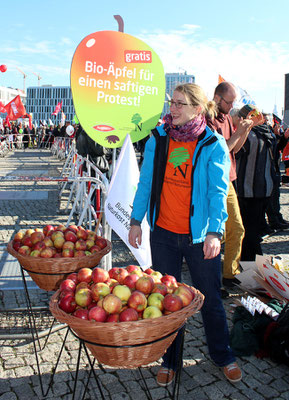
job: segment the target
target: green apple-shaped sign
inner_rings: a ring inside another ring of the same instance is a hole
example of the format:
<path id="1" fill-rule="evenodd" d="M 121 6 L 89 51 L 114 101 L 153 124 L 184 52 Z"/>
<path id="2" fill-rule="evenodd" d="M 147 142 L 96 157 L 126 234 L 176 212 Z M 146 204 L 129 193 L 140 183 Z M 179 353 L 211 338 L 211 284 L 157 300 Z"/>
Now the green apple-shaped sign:
<path id="1" fill-rule="evenodd" d="M 71 87 L 74 105 L 77 117 L 84 130 L 95 141 L 105 147 L 115 148 L 122 146 L 126 135 L 130 134 L 132 142 L 136 142 L 147 136 L 156 125 L 163 109 L 165 94 L 165 77 L 162 63 L 156 53 L 144 42 L 130 35 L 121 32 L 111 31 L 101 31 L 89 35 L 81 41 L 74 54 L 71 67 Z"/>

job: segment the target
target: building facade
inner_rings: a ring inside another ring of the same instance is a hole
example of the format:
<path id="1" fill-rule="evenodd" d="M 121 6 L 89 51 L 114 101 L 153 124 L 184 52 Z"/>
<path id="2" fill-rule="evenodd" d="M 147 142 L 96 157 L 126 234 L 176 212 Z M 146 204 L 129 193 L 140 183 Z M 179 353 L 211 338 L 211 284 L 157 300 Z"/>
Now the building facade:
<path id="1" fill-rule="evenodd" d="M 55 126 L 61 122 L 61 112 L 59 112 L 57 116 L 52 115 L 53 111 L 54 111 L 57 104 L 62 101 L 62 110 L 66 117 L 66 121 L 71 122 L 75 114 L 72 97 L 71 89 L 67 86 L 37 86 L 33 87 L 29 87 L 27 90 L 26 109 L 27 113 L 33 113 L 33 121 L 38 124 L 42 121 L 46 121 L 48 123 L 49 118 Z"/>

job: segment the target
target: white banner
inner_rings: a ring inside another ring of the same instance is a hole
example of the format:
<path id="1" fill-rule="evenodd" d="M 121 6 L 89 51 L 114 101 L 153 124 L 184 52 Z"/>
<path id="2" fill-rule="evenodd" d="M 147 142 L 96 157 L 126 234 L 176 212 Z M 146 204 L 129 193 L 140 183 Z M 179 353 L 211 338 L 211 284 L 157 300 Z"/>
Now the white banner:
<path id="1" fill-rule="evenodd" d="M 151 266 L 151 254 L 149 240 L 149 226 L 146 219 L 142 222 L 142 245 L 137 249 L 133 248 L 128 242 L 128 234 L 130 226 L 130 217 L 134 198 L 139 178 L 139 170 L 135 153 L 131 140 L 130 135 L 127 135 L 118 158 L 115 169 L 110 184 L 104 210 L 107 221 L 113 230 L 115 231 L 128 247 L 138 261 L 140 266 L 145 269 Z"/>

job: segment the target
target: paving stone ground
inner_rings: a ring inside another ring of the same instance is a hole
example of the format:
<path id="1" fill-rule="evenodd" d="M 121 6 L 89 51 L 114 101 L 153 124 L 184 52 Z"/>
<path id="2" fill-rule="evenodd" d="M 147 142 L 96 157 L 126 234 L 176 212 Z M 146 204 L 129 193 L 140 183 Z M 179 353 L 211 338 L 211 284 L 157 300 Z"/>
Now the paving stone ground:
<path id="1" fill-rule="evenodd" d="M 79 342 L 70 332 L 68 334 L 55 376 L 53 385 L 45 397 L 42 395 L 33 344 L 31 339 L 26 309 L 24 290 L 0 290 L 0 400 L 72 399 L 73 389 Z M 182 371 L 179 392 L 179 399 L 198 399 L 258 400 L 268 399 L 289 400 L 289 380 L 288 367 L 274 363 L 269 359 L 259 359 L 254 356 L 237 358 L 244 375 L 242 382 L 233 385 L 226 381 L 221 372 L 209 359 L 202 324 L 200 312 L 187 322 L 184 352 L 184 367 Z M 64 212 L 66 197 L 59 199 L 59 184 L 55 182 L 13 182 L 0 180 L 0 272 L 7 257 L 6 246 L 16 232 L 20 229 L 40 227 L 47 223 L 66 223 L 68 214 Z M 0 176 L 15 175 L 59 176 L 64 162 L 59 160 L 48 150 L 17 150 L 0 160 Z M 141 400 L 147 398 L 141 382 L 138 370 L 116 369 L 96 365 L 95 370 L 104 392 L 106 399 L 117 400 L 136 399 Z M 51 334 L 44 348 L 37 352 L 42 380 L 45 392 L 67 329 L 63 327 Z M 266 239 L 262 245 L 264 254 L 288 254 L 289 231 L 283 231 Z M 153 400 L 169 399 L 166 390 L 157 386 L 155 378 L 160 362 L 156 362 L 141 369 Z M 117 236 L 113 234 L 112 266 L 126 265 L 135 261 L 133 257 Z M 80 399 L 87 380 L 88 361 L 82 351 L 80 359 L 80 368 L 77 383 L 75 399 Z M 46 308 L 52 293 L 37 289 L 30 289 L 29 294 L 34 306 Z M 48 312 L 39 310 L 35 315 L 37 328 L 40 333 L 45 333 L 53 319 Z M 229 325 L 231 327 L 234 308 L 233 300 L 245 294 L 239 290 L 233 290 L 224 302 Z M 284 218 L 289 220 L 289 187 L 281 186 L 281 205 Z M 101 398 L 94 379 L 90 379 L 85 399 Z M 190 283 L 189 272 L 184 264 L 183 273 L 183 282 Z M 41 346 L 45 345 L 46 335 L 40 339 Z M 8 312 L 15 307 L 18 311 Z M 26 192 L 25 197 L 20 191 Z"/>

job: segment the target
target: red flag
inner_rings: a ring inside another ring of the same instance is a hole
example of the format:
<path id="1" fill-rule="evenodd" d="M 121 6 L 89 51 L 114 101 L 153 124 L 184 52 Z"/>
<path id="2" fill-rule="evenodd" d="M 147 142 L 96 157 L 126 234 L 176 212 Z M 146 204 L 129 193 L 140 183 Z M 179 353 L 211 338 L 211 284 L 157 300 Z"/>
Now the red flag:
<path id="1" fill-rule="evenodd" d="M 53 115 L 57 116 L 57 115 L 62 108 L 62 101 L 60 102 L 56 105 L 56 107 L 54 111 L 52 114 Z"/>
<path id="2" fill-rule="evenodd" d="M 22 117 L 26 112 L 25 108 L 21 100 L 20 95 L 17 95 L 14 99 L 5 106 L 5 109 L 10 120 L 15 120 L 18 118 Z"/>
<path id="3" fill-rule="evenodd" d="M 7 115 L 3 124 L 3 126 L 7 126 L 10 130 L 11 128 L 11 126 L 8 115 Z"/>

